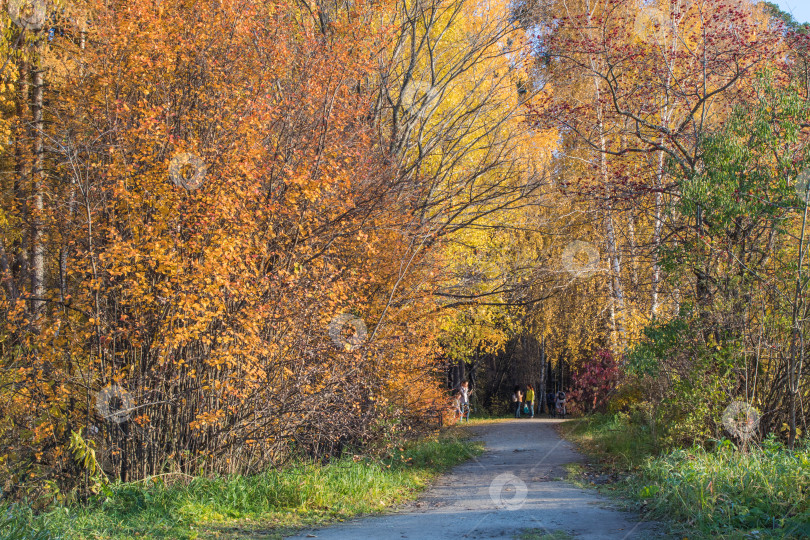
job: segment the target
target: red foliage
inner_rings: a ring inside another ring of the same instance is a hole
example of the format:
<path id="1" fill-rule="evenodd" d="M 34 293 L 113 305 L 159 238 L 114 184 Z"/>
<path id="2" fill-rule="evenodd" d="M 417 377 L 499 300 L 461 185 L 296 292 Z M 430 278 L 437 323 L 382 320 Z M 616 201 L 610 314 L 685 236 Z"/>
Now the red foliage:
<path id="1" fill-rule="evenodd" d="M 584 408 L 584 412 L 604 411 L 611 395 L 619 382 L 620 376 L 618 364 L 611 351 L 607 350 L 598 350 L 590 360 L 584 363 L 573 373 L 572 380 L 573 389 L 569 396 L 572 401 Z"/>

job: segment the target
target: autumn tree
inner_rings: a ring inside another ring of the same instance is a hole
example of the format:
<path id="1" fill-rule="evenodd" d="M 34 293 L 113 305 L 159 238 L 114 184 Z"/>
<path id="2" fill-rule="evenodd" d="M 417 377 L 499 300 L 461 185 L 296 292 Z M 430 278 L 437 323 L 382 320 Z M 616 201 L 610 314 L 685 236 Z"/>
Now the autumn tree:
<path id="1" fill-rule="evenodd" d="M 621 314 L 613 331 L 629 339 L 628 327 L 639 317 L 644 321 L 660 315 L 662 272 L 658 252 L 666 237 L 665 211 L 668 199 L 678 196 L 668 170 L 698 171 L 701 167 L 701 139 L 719 127 L 733 104 L 749 98 L 756 69 L 775 58 L 782 41 L 760 9 L 745 2 L 684 2 L 642 5 L 634 2 L 593 3 L 587 2 L 558 2 L 545 11 L 536 53 L 546 75 L 555 85 L 554 102 L 535 116 L 540 125 L 556 125 L 564 135 L 565 155 L 574 170 L 572 189 L 593 201 L 603 218 L 602 228 L 611 275 L 609 286 L 615 307 Z M 628 292 L 644 287 L 647 293 L 629 304 Z M 670 291 L 669 311 L 677 310 L 677 291 Z M 621 263 L 630 259 L 633 267 Z"/>
<path id="2" fill-rule="evenodd" d="M 67 484 L 80 477 L 67 450 L 71 437 L 86 437 L 107 474 L 126 480 L 164 471 L 252 471 L 299 453 L 327 457 L 350 445 L 372 445 L 382 433 L 381 418 L 400 417 L 399 430 L 425 420 L 420 413 L 436 393 L 430 321 L 407 333 L 402 327 L 432 311 L 427 294 L 406 303 L 391 303 L 392 290 L 422 288 L 420 274 L 401 274 L 399 263 L 409 255 L 410 238 L 389 224 L 403 221 L 405 211 L 389 188 L 394 173 L 374 140 L 370 97 L 351 84 L 375 71 L 386 33 L 370 23 L 381 7 L 355 6 L 337 11 L 325 26 L 321 12 L 303 6 L 234 1 L 201 11 L 192 4 L 82 3 L 83 19 L 59 19 L 48 41 L 39 40 L 48 79 L 42 122 L 17 111 L 16 120 L 34 136 L 18 135 L 13 146 L 39 158 L 48 166 L 20 166 L 6 178 L 9 202 L 42 188 L 42 210 L 36 210 L 35 232 L 25 228 L 39 199 L 7 206 L 4 252 L 38 258 L 36 245 L 44 246 L 44 280 L 29 279 L 37 264 L 5 265 L 3 389 L 8 464 L 6 488 L 34 494 L 53 480 Z"/>

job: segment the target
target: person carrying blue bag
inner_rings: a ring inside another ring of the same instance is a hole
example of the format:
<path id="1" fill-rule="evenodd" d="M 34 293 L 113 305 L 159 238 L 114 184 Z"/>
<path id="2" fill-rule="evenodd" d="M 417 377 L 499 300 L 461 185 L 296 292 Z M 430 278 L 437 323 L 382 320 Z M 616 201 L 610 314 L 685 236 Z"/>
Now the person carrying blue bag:
<path id="1" fill-rule="evenodd" d="M 525 398 L 524 413 L 530 414 L 531 418 L 534 418 L 534 409 L 535 393 L 532 385 L 530 383 L 527 387 Z"/>

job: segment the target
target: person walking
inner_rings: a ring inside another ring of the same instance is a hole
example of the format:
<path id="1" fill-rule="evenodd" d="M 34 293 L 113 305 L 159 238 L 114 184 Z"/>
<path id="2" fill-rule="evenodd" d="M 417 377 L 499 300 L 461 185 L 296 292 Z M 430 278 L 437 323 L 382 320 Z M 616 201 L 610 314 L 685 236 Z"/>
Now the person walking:
<path id="1" fill-rule="evenodd" d="M 513 403 L 516 407 L 515 418 L 520 418 L 520 414 L 522 405 L 522 400 L 523 396 L 519 385 L 515 385 L 513 394 L 512 399 Z"/>
<path id="2" fill-rule="evenodd" d="M 534 418 L 534 408 L 535 394 L 532 384 L 527 385 L 527 389 L 526 393 L 525 400 L 529 408 L 530 416 L 532 418 Z"/>
<path id="3" fill-rule="evenodd" d="M 555 415 L 555 392 L 549 392 L 546 396 L 546 401 L 548 414 L 552 417 L 556 416 Z"/>
<path id="4" fill-rule="evenodd" d="M 461 383 L 459 390 L 461 398 L 460 404 L 461 408 L 461 420 L 469 421 L 470 410 L 470 406 L 469 397 L 471 392 L 467 380 Z"/>
<path id="5" fill-rule="evenodd" d="M 560 390 L 556 396 L 556 412 L 558 416 L 564 418 L 566 414 L 566 395 L 564 391 Z"/>

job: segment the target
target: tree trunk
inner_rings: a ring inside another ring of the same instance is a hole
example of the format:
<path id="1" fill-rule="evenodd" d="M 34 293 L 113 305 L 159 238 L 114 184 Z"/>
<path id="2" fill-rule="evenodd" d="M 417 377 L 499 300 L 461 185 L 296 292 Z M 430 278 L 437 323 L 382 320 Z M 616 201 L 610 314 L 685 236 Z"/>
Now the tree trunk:
<path id="1" fill-rule="evenodd" d="M 538 412 L 541 412 L 545 408 L 546 400 L 546 361 L 545 340 L 545 336 L 541 337 L 540 350 L 540 376 L 537 395 L 538 403 Z"/>
<path id="2" fill-rule="evenodd" d="M 44 201 L 44 173 L 43 169 L 44 143 L 43 103 L 44 83 L 43 71 L 39 66 L 39 53 L 32 68 L 33 93 L 32 100 L 33 132 L 33 144 L 34 156 L 32 172 L 33 181 L 32 190 L 33 203 L 31 245 L 31 292 L 33 299 L 31 304 L 33 319 L 35 322 L 41 317 L 44 305 L 45 289 L 45 254 L 43 225 Z"/>
<path id="3" fill-rule="evenodd" d="M 660 303 L 659 297 L 661 276 L 661 268 L 659 258 L 659 250 L 661 243 L 661 237 L 663 226 L 663 218 L 662 214 L 663 200 L 663 196 L 661 192 L 664 172 L 664 151 L 658 152 L 658 161 L 655 176 L 655 200 L 654 221 L 652 243 L 652 256 L 653 260 L 652 269 L 651 300 L 651 307 L 650 312 L 651 318 L 655 319 Z M 665 107 L 665 115 L 668 114 Z"/>
<path id="4" fill-rule="evenodd" d="M 600 174 L 606 195 L 606 206 L 604 212 L 604 222 L 611 278 L 611 288 L 613 304 L 612 309 L 614 323 L 612 340 L 615 351 L 625 342 L 624 315 L 624 302 L 623 287 L 621 279 L 621 265 L 619 257 L 617 241 L 614 226 L 613 206 L 610 200 L 611 194 L 607 160 L 607 144 L 604 125 L 602 108 L 600 102 L 600 88 L 599 79 L 594 75 L 594 95 L 597 106 L 597 125 L 599 132 Z"/>

